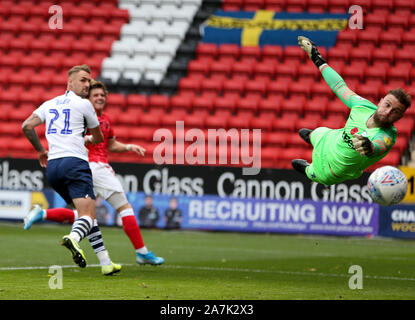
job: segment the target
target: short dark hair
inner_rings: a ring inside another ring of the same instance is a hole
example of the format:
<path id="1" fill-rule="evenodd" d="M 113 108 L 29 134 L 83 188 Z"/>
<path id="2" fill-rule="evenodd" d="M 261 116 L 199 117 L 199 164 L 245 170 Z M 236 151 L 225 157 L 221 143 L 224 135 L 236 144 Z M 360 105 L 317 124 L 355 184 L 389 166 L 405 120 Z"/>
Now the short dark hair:
<path id="1" fill-rule="evenodd" d="M 400 88 L 396 88 L 389 91 L 388 94 L 390 94 L 394 96 L 405 108 L 406 109 L 408 109 L 410 107 L 411 103 L 411 97 L 410 93 L 406 92 L 404 89 Z"/>

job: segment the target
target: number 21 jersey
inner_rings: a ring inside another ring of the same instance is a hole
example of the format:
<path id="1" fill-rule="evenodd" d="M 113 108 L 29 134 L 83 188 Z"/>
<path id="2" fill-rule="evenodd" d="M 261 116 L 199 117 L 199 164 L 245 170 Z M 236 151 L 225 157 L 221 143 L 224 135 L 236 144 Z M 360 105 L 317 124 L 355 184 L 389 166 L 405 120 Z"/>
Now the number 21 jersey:
<path id="1" fill-rule="evenodd" d="M 45 102 L 33 112 L 45 123 L 45 134 L 49 147 L 48 160 L 66 157 L 76 157 L 88 161 L 88 154 L 84 144 L 84 136 L 87 128 L 91 129 L 99 126 L 99 122 L 95 111 L 89 100 L 81 98 L 71 91 L 67 91 L 64 95 L 58 96 Z"/>

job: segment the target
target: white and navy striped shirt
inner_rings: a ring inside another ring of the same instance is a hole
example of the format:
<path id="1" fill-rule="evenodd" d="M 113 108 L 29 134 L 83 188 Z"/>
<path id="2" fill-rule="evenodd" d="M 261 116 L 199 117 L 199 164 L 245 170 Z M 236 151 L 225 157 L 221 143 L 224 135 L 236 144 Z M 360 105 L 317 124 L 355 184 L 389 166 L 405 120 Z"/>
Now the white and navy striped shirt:
<path id="1" fill-rule="evenodd" d="M 45 134 L 49 147 L 48 160 L 66 157 L 76 157 L 88 161 L 88 153 L 85 147 L 83 137 L 85 133 L 86 127 L 90 129 L 100 126 L 95 110 L 89 100 L 82 98 L 71 91 L 67 91 L 64 95 L 58 96 L 45 102 L 33 112 L 46 124 Z"/>

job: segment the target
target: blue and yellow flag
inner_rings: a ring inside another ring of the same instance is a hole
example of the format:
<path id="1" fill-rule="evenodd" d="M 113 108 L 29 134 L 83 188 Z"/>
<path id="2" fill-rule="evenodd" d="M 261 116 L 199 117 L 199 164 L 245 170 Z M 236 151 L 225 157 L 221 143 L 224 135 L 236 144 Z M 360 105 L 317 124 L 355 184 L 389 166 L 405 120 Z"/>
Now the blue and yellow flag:
<path id="1" fill-rule="evenodd" d="M 297 45 L 297 37 L 301 35 L 308 37 L 320 46 L 325 46 L 328 48 L 335 45 L 337 33 L 347 27 L 349 15 L 345 14 L 334 14 L 296 13 L 277 12 L 267 10 L 249 11 L 229 11 L 217 10 L 204 24 L 202 28 L 203 42 L 219 44 L 237 44 L 243 46 L 261 46 L 270 44 L 274 45 L 291 46 Z"/>

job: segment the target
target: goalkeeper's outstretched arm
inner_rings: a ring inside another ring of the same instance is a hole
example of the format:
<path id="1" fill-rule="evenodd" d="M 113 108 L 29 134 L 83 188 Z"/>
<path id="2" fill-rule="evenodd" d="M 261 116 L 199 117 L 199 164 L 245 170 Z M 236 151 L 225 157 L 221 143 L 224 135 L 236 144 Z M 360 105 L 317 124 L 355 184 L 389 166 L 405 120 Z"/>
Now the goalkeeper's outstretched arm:
<path id="1" fill-rule="evenodd" d="M 298 38 L 298 42 L 301 48 L 306 51 L 313 63 L 318 67 L 322 74 L 324 79 L 335 94 L 350 108 L 355 104 L 354 98 L 356 95 L 346 84 L 341 76 L 333 69 L 327 64 L 326 60 L 322 57 L 317 48 L 315 44 L 309 39 L 305 37 L 299 36 Z"/>

